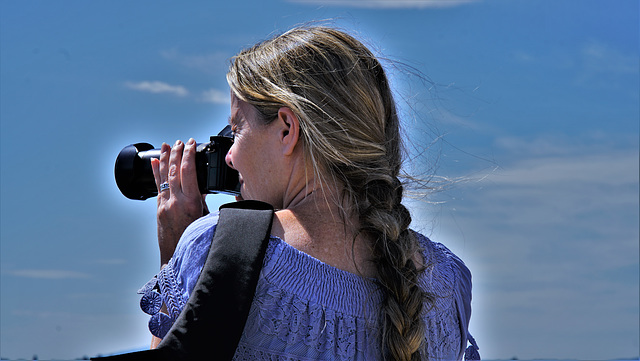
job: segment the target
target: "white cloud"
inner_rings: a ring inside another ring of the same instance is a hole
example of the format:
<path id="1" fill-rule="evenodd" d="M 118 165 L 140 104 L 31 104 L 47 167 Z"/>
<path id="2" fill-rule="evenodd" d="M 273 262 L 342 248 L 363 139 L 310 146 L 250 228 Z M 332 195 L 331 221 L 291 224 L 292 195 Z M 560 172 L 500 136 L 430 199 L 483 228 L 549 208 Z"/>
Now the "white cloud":
<path id="1" fill-rule="evenodd" d="M 157 81 L 143 81 L 139 82 L 126 82 L 125 85 L 127 88 L 135 90 L 144 92 L 157 93 L 167 93 L 182 97 L 187 96 L 189 93 L 185 87 L 177 85 L 171 85 L 163 82 Z"/>
<path id="2" fill-rule="evenodd" d="M 616 186 L 638 182 L 638 154 L 633 152 L 614 153 L 564 157 L 558 156 L 523 160 L 518 164 L 490 176 L 490 181 L 497 185 L 508 186 L 535 186 L 586 185 L 601 185 Z"/>
<path id="3" fill-rule="evenodd" d="M 542 137 L 538 137 L 534 139 L 528 140 L 521 137 L 509 136 L 498 137 L 494 141 L 495 146 L 499 148 L 506 154 L 518 156 L 533 156 L 537 157 L 544 156 L 563 154 L 573 150 L 567 148 L 567 139 L 552 135 Z"/>
<path id="4" fill-rule="evenodd" d="M 203 92 L 200 98 L 201 101 L 209 103 L 220 104 L 230 104 L 230 96 L 229 92 L 225 92 L 214 89 L 210 89 Z"/>
<path id="5" fill-rule="evenodd" d="M 637 246 L 637 220 L 632 216 L 638 212 L 639 155 L 636 149 L 598 154 L 545 156 L 522 159 L 490 173 L 480 182 L 461 183 L 460 196 L 454 214 L 475 227 L 483 228 L 485 232 L 498 232 L 494 236 L 512 240 L 521 239 L 520 245 L 526 244 L 534 248 L 544 245 L 535 238 L 540 237 L 555 239 L 561 248 L 574 242 L 593 242 L 596 238 L 610 245 L 609 239 L 614 240 L 622 248 L 622 242 L 636 241 L 626 246 Z M 619 255 L 615 252 L 611 254 L 601 253 L 596 263 L 608 261 L 614 262 L 616 256 L 620 260 L 628 255 Z M 578 248 L 574 254 L 585 253 L 588 249 Z"/>
<path id="6" fill-rule="evenodd" d="M 73 279 L 79 279 L 90 278 L 90 275 L 86 273 L 65 270 L 45 269 L 23 269 L 21 270 L 17 270 L 9 271 L 8 273 L 14 276 L 27 278 L 40 279 L 50 280 Z"/>
<path id="7" fill-rule="evenodd" d="M 452 7 L 475 2 L 479 0 L 289 0 L 290 2 L 304 4 L 327 6 L 356 7 L 357 8 L 417 8 L 421 9 L 426 8 L 441 8 Z"/>

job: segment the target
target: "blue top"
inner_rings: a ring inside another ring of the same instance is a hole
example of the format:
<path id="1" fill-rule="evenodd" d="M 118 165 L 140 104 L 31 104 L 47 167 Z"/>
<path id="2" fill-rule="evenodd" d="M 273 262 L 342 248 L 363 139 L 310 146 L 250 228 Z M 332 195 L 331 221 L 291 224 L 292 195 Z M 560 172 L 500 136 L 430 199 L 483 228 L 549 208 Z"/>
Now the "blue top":
<path id="1" fill-rule="evenodd" d="M 335 268 L 296 249 L 277 237 L 271 235 L 251 308 L 234 360 L 371 360 L 380 358 L 380 345 L 378 329 L 378 313 L 381 294 L 375 281 Z M 417 234 L 428 268 L 421 277 L 421 287 L 437 296 L 436 306 L 424 314 L 427 330 L 425 337 L 429 359 L 458 360 L 462 358 L 469 340 L 477 348 L 467 332 L 471 310 L 471 274 L 463 262 L 443 245 L 431 241 L 421 234 Z M 142 294 L 141 306 L 144 311 L 152 315 L 149 325 L 152 334 L 162 339 L 184 307 L 206 260 L 217 221 L 217 213 L 212 213 L 196 221 L 185 230 L 169 263 L 138 292 Z M 167 305 L 168 315 L 160 312 L 162 303 Z"/>

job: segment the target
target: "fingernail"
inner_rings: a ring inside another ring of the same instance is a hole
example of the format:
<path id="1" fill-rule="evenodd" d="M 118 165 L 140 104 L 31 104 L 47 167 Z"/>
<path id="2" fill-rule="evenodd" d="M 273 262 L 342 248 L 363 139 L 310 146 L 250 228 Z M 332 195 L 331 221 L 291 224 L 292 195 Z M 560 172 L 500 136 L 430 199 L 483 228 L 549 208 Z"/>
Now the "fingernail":
<path id="1" fill-rule="evenodd" d="M 175 143 L 175 146 L 179 146 L 181 143 L 180 139 L 179 141 L 178 139 Z"/>
<path id="2" fill-rule="evenodd" d="M 187 143 L 187 145 L 190 145 L 191 146 L 195 144 L 195 140 L 192 138 L 190 138 Z"/>

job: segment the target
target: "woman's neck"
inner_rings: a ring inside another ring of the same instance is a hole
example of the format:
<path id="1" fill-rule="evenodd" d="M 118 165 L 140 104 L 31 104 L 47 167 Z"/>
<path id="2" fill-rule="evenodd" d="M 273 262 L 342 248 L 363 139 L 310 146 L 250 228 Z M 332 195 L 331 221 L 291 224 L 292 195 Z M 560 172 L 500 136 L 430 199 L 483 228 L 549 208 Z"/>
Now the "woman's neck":
<path id="1" fill-rule="evenodd" d="M 371 262 L 372 254 L 369 239 L 358 233 L 359 227 L 358 216 L 353 212 L 351 207 L 343 202 L 337 187 L 325 187 L 306 193 L 305 197 L 291 203 L 289 207 L 276 212 L 272 229 L 272 234 L 276 235 L 295 248 L 337 268 L 353 273 L 372 278 L 376 269 Z"/>

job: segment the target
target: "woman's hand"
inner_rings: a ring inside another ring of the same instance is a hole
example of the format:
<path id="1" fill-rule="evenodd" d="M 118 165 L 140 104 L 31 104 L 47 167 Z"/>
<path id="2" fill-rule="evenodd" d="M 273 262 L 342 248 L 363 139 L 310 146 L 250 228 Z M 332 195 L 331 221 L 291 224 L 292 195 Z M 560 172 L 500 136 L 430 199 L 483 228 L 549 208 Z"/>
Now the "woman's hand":
<path id="1" fill-rule="evenodd" d="M 158 192 L 157 201 L 157 213 L 158 241 L 162 267 L 167 264 L 172 255 L 181 236 L 187 226 L 200 217 L 209 213 L 205 200 L 205 196 L 200 194 L 197 181 L 195 160 L 196 154 L 196 141 L 191 139 L 185 144 L 178 140 L 172 148 L 166 144 L 162 144 L 160 159 L 152 159 L 151 164 Z M 165 182 L 169 185 L 168 189 L 162 189 L 161 185 Z"/>

